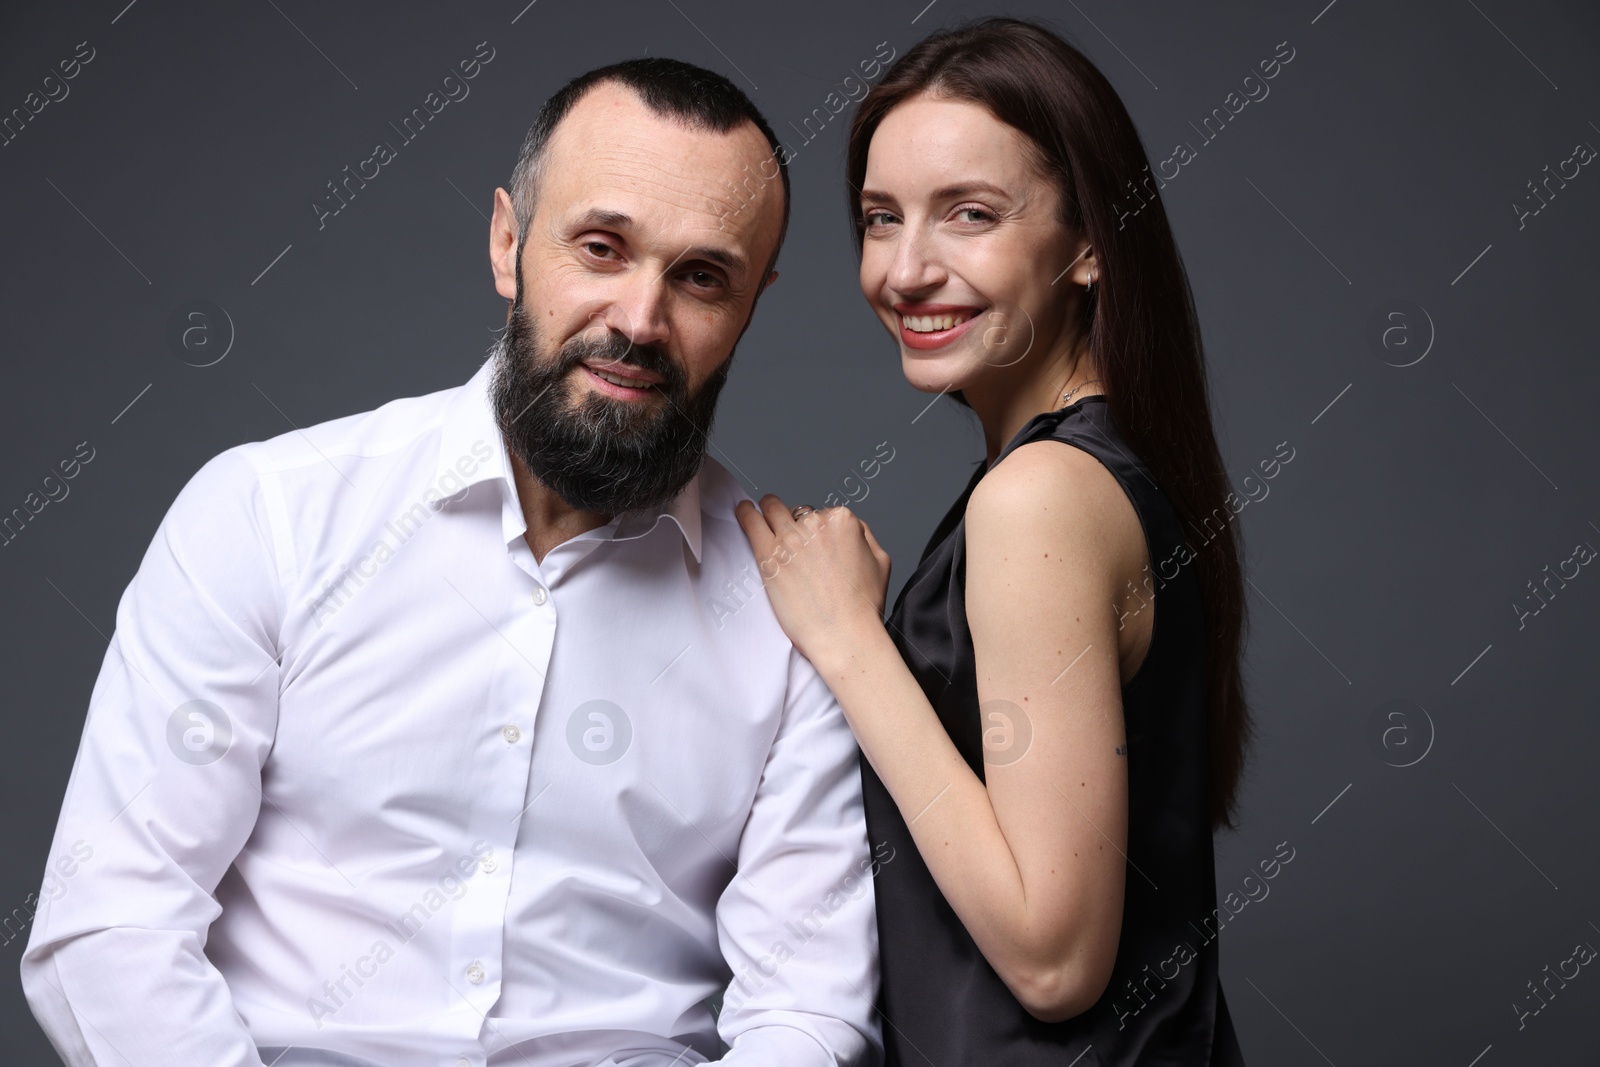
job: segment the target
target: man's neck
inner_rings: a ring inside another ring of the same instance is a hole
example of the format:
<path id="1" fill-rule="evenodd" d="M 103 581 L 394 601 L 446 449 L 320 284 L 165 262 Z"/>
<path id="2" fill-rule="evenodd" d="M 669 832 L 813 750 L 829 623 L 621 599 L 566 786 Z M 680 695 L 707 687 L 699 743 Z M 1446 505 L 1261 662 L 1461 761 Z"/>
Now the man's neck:
<path id="1" fill-rule="evenodd" d="M 574 509 L 534 476 L 514 451 L 508 450 L 520 505 L 527 527 L 524 538 L 537 562 L 541 562 L 551 549 L 572 538 L 610 522 L 614 515 Z"/>

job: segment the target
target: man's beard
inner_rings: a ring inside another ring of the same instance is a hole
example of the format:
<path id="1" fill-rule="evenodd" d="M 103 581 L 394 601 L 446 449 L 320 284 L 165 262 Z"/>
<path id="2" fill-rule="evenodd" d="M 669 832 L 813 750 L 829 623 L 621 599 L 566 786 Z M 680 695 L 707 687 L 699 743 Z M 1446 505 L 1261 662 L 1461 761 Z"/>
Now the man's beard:
<path id="1" fill-rule="evenodd" d="M 688 392 L 684 373 L 659 345 L 633 345 L 623 334 L 607 329 L 602 339 L 592 327 L 549 355 L 544 354 L 536 315 L 530 318 L 524 308 L 519 262 L 517 295 L 507 327 L 492 349 L 495 361 L 491 390 L 496 421 L 508 447 L 540 481 L 574 509 L 611 515 L 668 503 L 697 473 L 702 464 L 718 398 L 732 362 L 731 354 L 695 393 Z M 574 366 L 586 361 L 622 364 L 616 372 L 627 376 L 627 364 L 657 373 L 663 380 L 653 388 L 662 393 L 664 402 L 615 400 L 592 389 L 576 404 L 567 380 Z"/>

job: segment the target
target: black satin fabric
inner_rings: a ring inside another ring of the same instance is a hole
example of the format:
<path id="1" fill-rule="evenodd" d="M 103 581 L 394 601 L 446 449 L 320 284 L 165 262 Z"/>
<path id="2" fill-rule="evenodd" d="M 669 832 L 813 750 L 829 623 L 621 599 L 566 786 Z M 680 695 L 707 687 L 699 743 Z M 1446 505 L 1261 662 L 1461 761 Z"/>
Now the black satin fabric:
<path id="1" fill-rule="evenodd" d="M 882 973 L 880 1002 L 888 1067 L 1031 1067 L 1048 1064 L 1054 1067 L 1243 1067 L 1218 978 L 1216 899 L 1212 834 L 1208 817 L 1202 611 L 1192 564 L 1183 566 L 1185 535 L 1173 508 L 1117 430 L 1104 397 L 1096 395 L 1032 418 L 1003 450 L 996 463 L 1022 444 L 1052 438 L 1091 453 L 1116 477 L 1138 514 L 1146 537 L 1155 597 L 1152 641 L 1139 671 L 1122 690 L 1128 761 L 1129 824 L 1124 915 L 1113 978 L 1101 998 L 1089 1011 L 1060 1023 L 1043 1023 L 1030 1016 L 991 968 L 936 885 L 916 849 L 905 819 L 864 757 L 861 764 L 867 822 L 874 849 L 886 841 L 895 851 L 875 879 Z M 943 519 L 889 615 L 890 633 L 965 760 L 982 779 L 984 768 L 974 655 L 965 609 L 964 511 L 971 493 L 988 468 L 982 465 Z"/>

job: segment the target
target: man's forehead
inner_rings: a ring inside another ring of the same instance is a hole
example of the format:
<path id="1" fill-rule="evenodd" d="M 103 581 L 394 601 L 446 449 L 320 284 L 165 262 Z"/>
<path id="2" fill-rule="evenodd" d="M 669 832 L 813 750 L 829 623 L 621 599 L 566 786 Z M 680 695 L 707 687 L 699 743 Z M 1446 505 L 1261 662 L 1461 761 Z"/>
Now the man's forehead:
<path id="1" fill-rule="evenodd" d="M 657 205 L 672 208 L 677 226 L 747 242 L 755 242 L 764 216 L 781 212 L 782 187 L 769 144 L 753 123 L 742 123 L 726 133 L 693 127 L 673 117 L 655 113 L 626 86 L 602 82 L 580 98 L 552 135 L 541 180 L 542 195 L 551 194 L 562 201 L 561 215 L 583 214 L 594 208 L 616 210 L 637 219 Z"/>
<path id="2" fill-rule="evenodd" d="M 771 152 L 765 139 L 753 123 L 741 122 L 725 132 L 694 125 L 680 117 L 655 111 L 630 87 L 617 81 L 605 81 L 590 88 L 572 106 L 552 135 L 552 145 L 566 138 L 589 148 L 598 144 L 596 137 L 643 146 L 658 145 L 673 148 L 684 164 L 692 166 L 697 160 L 697 153 L 724 157 L 724 162 L 754 163 Z"/>

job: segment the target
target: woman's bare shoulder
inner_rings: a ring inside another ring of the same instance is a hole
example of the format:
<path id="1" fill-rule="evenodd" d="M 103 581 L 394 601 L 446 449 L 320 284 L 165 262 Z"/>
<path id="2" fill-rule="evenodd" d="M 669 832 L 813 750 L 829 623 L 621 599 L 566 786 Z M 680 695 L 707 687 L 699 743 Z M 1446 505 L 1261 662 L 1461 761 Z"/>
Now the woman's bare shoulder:
<path id="1" fill-rule="evenodd" d="M 1083 546 L 1125 544 L 1130 538 L 1142 544 L 1142 528 L 1132 503 L 1116 478 L 1093 454 L 1057 438 L 1045 438 L 1016 447 L 982 477 L 969 499 L 966 515 L 968 532 L 1009 531 L 1018 535 L 1038 535 L 1050 538 L 1068 537 Z"/>

